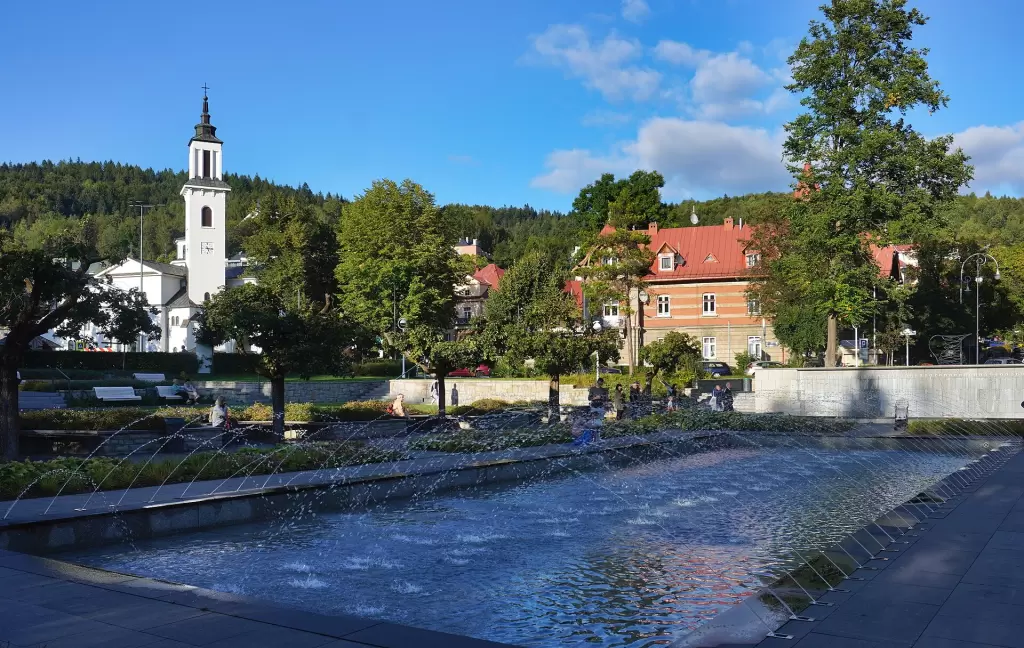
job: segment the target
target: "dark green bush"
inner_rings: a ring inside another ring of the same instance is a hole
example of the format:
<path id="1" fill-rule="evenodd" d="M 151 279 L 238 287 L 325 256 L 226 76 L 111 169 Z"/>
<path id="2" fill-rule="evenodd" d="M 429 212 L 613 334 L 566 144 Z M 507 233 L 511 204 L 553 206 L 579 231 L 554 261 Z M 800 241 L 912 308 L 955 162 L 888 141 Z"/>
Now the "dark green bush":
<path id="1" fill-rule="evenodd" d="M 251 355 L 236 353 L 220 353 L 214 353 L 212 370 L 213 374 L 212 378 L 215 379 L 217 374 L 226 375 L 254 374 L 259 359 Z"/>
<path id="2" fill-rule="evenodd" d="M 377 360 L 373 361 L 368 361 L 352 366 L 352 374 L 359 377 L 399 377 L 401 374 L 402 361 L 386 360 Z M 410 365 L 406 365 L 408 370 Z"/>
<path id="3" fill-rule="evenodd" d="M 24 411 L 20 414 L 22 430 L 62 430 L 107 431 L 118 430 L 128 427 L 134 430 L 164 430 L 164 417 L 182 417 L 188 422 L 206 415 L 207 407 L 168 407 L 158 408 L 118 407 L 114 408 L 80 409 L 67 409 Z"/>
<path id="4" fill-rule="evenodd" d="M 125 353 L 72 351 L 30 351 L 25 354 L 23 366 L 27 368 L 59 368 L 65 371 L 69 369 L 83 370 L 163 373 L 169 376 L 175 376 L 182 372 L 193 375 L 198 369 L 198 358 L 192 353 L 147 353 L 129 352 Z"/>
<path id="5" fill-rule="evenodd" d="M 54 496 L 63 487 L 63 494 L 89 492 L 95 489 L 110 490 L 125 488 L 132 484 L 136 487 L 185 482 L 194 479 L 221 479 L 234 476 L 331 468 L 368 463 L 396 461 L 402 458 L 401 454 L 380 450 L 359 442 L 322 442 L 301 446 L 282 445 L 272 449 L 245 449 L 232 453 L 199 452 L 185 460 L 173 459 L 154 461 L 147 465 L 110 458 L 77 459 L 65 458 L 41 462 L 24 461 L 0 463 L 0 499 L 14 499 L 28 489 L 24 497 Z"/>

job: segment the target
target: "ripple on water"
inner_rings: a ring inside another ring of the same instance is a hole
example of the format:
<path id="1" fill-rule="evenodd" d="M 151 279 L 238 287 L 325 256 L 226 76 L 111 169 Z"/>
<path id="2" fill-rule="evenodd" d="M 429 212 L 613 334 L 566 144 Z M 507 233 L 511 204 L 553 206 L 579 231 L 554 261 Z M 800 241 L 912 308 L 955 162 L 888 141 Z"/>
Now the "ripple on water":
<path id="1" fill-rule="evenodd" d="M 391 590 L 397 593 L 406 595 L 422 593 L 423 591 L 423 587 L 405 580 L 395 580 L 391 586 Z"/>
<path id="2" fill-rule="evenodd" d="M 288 584 L 292 587 L 304 589 L 322 589 L 328 587 L 328 583 L 318 578 L 311 574 L 309 574 L 304 578 L 294 578 L 288 581 Z"/>
<path id="3" fill-rule="evenodd" d="M 312 572 L 312 568 L 308 565 L 304 563 L 300 562 L 289 562 L 282 565 L 282 569 L 286 571 L 304 573 L 308 573 Z"/>
<path id="4" fill-rule="evenodd" d="M 462 534 L 457 536 L 457 540 L 464 543 L 477 544 L 500 540 L 507 539 L 506 535 L 494 533 L 481 533 L 477 534 Z"/>
<path id="5" fill-rule="evenodd" d="M 352 570 L 367 570 L 371 568 L 394 569 L 399 569 L 404 566 L 396 561 L 380 557 L 348 557 L 340 563 L 342 568 Z"/>

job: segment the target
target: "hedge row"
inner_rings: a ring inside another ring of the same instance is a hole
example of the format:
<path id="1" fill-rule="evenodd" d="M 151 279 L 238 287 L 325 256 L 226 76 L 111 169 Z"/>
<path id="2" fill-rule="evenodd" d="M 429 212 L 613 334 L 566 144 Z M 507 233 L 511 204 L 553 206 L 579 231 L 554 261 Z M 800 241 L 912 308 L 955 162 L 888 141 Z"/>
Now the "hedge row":
<path id="1" fill-rule="evenodd" d="M 163 407 L 159 408 L 117 407 L 113 408 L 79 409 L 60 409 L 24 411 L 20 414 L 22 430 L 63 430 L 106 431 L 126 429 L 139 430 L 163 430 L 165 426 L 165 418 L 173 417 L 184 418 L 187 422 L 203 423 L 209 408 L 199 407 Z"/>
<path id="2" fill-rule="evenodd" d="M 909 422 L 908 430 L 909 434 L 928 435 L 937 435 L 941 434 L 952 435 L 1011 435 L 1024 436 L 1024 420 L 1010 419 L 982 420 L 945 419 L 941 420 L 913 420 Z"/>
<path id="3" fill-rule="evenodd" d="M 77 459 L 65 458 L 42 462 L 24 461 L 0 463 L 0 500 L 28 497 L 51 496 L 60 491 L 64 494 L 120 489 L 190 481 L 195 478 L 207 480 L 285 472 L 331 468 L 360 464 L 396 461 L 403 458 L 402 454 L 377 449 L 360 442 L 320 442 L 304 446 L 285 445 L 270 449 L 242 449 L 232 453 L 200 452 L 182 461 L 178 459 L 162 460 L 144 464 L 110 458 Z"/>
<path id="4" fill-rule="evenodd" d="M 27 368 L 52 368 L 103 371 L 118 371 L 163 373 L 170 375 L 177 375 L 181 373 L 194 374 L 198 369 L 198 360 L 195 355 L 188 353 L 150 353 L 128 352 L 123 353 L 72 351 L 30 351 L 25 354 L 23 366 Z"/>

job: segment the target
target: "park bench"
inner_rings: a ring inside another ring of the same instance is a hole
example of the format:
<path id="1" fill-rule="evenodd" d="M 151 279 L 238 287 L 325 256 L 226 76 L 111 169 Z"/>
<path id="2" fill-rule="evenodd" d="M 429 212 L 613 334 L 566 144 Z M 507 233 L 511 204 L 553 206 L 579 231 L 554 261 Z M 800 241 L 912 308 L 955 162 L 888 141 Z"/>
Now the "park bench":
<path id="1" fill-rule="evenodd" d="M 133 375 L 135 380 L 147 382 L 165 382 L 166 380 L 165 375 L 161 373 L 134 373 Z"/>
<path id="2" fill-rule="evenodd" d="M 182 397 L 178 390 L 178 386 L 168 385 L 157 385 L 156 389 L 158 396 L 167 400 L 182 400 Z"/>
<path id="3" fill-rule="evenodd" d="M 104 402 L 127 401 L 138 401 L 142 399 L 141 396 L 137 396 L 132 387 L 93 387 L 96 398 Z"/>

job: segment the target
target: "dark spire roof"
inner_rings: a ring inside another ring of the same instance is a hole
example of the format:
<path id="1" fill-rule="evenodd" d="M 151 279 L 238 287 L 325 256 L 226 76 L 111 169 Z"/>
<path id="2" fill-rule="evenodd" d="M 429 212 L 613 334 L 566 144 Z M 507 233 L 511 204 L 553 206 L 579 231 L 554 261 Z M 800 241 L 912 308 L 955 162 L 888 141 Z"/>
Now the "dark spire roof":
<path id="1" fill-rule="evenodd" d="M 211 124 L 208 105 L 208 97 L 204 86 L 203 106 L 200 123 L 195 125 L 195 136 L 189 141 L 200 141 L 218 143 L 222 143 L 222 141 L 216 137 L 216 127 Z"/>

